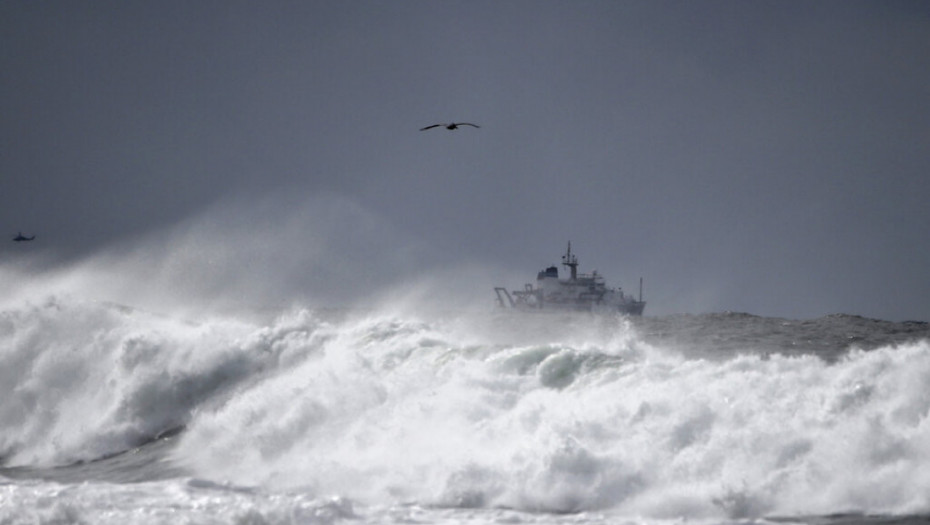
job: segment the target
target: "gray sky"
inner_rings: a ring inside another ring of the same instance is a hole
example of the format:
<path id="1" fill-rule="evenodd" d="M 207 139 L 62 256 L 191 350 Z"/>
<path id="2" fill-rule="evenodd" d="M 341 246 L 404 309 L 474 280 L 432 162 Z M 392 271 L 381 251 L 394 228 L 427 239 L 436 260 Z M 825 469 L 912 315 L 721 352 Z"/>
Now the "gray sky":
<path id="1" fill-rule="evenodd" d="M 558 259 L 570 239 L 585 271 L 597 268 L 611 284 L 635 290 L 639 276 L 646 280 L 647 315 L 727 310 L 804 319 L 839 312 L 897 320 L 930 318 L 930 3 L 889 1 L 587 2 L 506 1 L 430 2 L 46 1 L 0 1 L 0 221 L 11 237 L 18 231 L 39 236 L 34 243 L 0 243 L 0 261 L 38 266 L 110 264 L 116 274 L 196 275 L 216 290 L 244 280 L 272 295 L 357 296 L 368 286 L 409 282 L 419 272 L 431 275 L 435 287 L 468 288 L 492 302 L 492 285 L 519 287 Z M 475 122 L 481 129 L 417 131 L 421 126 L 453 120 Z"/>

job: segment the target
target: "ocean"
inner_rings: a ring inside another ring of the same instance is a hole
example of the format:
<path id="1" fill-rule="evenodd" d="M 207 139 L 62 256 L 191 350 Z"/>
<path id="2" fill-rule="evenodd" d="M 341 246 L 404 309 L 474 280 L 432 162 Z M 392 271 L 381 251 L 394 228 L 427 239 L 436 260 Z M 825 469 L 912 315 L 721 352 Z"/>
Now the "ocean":
<path id="1" fill-rule="evenodd" d="M 528 524 L 801 523 L 826 524 L 930 522 L 930 326 L 921 322 L 887 322 L 843 314 L 801 321 L 733 313 L 634 317 L 439 311 L 289 308 L 254 313 L 185 316 L 74 296 L 52 295 L 7 301 L 0 313 L 0 524 L 176 524 L 487 523 Z"/>

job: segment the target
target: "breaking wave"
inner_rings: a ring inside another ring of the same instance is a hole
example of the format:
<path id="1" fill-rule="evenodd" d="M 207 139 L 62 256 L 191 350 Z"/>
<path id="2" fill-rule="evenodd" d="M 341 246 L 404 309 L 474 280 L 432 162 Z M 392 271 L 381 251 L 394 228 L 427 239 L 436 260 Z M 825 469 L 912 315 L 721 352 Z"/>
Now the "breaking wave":
<path id="1" fill-rule="evenodd" d="M 839 510 L 879 513 L 930 512 L 930 476 L 924 467 L 930 455 L 930 345 L 925 339 L 846 352 L 829 361 L 811 353 L 759 351 L 749 347 L 718 360 L 691 354 L 680 339 L 673 348 L 644 334 L 643 325 L 619 318 L 547 317 L 520 318 L 490 315 L 423 316 L 377 312 L 294 309 L 267 323 L 227 316 L 189 321 L 102 302 L 55 296 L 39 302 L 23 302 L 0 313 L 0 450 L 5 467 L 67 465 L 120 453 L 182 428 L 167 459 L 192 478 L 378 504 L 407 503 L 459 508 L 503 508 L 555 512 L 603 510 L 660 518 L 834 513 Z"/>

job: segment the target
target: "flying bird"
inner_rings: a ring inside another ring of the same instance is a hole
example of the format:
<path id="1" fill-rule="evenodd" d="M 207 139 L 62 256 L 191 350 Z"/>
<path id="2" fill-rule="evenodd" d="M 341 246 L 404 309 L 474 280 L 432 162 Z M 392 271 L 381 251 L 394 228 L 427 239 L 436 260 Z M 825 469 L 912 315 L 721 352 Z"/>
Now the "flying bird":
<path id="1" fill-rule="evenodd" d="M 456 130 L 460 126 L 471 126 L 476 128 L 480 128 L 480 126 L 470 123 L 462 122 L 458 123 L 452 122 L 454 123 L 442 124 L 436 124 L 424 127 L 419 130 L 421 131 L 426 130 L 438 127 L 444 127 L 449 130 Z"/>
<path id="2" fill-rule="evenodd" d="M 35 239 L 35 235 L 34 235 L 30 237 L 24 236 L 20 231 L 12 240 L 16 242 L 31 241 Z"/>

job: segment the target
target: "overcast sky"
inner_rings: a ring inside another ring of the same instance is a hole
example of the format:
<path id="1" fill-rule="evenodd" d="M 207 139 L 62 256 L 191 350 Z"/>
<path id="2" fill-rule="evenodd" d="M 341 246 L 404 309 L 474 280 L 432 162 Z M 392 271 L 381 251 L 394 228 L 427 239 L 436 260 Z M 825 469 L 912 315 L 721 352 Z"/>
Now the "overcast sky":
<path id="1" fill-rule="evenodd" d="M 408 282 L 420 272 L 434 276 L 433 286 L 470 287 L 492 302 L 494 284 L 518 289 L 546 265 L 557 263 L 570 239 L 584 271 L 599 270 L 610 283 L 634 292 L 644 277 L 648 314 L 738 311 L 802 319 L 840 312 L 896 320 L 930 318 L 930 2 L 785 1 L 683 2 L 640 1 L 353 1 L 6 1 L 0 2 L 0 222 L 8 234 L 37 234 L 34 243 L 0 243 L 0 262 L 23 265 L 110 265 L 114 277 L 139 279 L 139 263 L 170 277 L 185 272 L 218 289 L 240 280 L 276 294 L 357 298 L 368 286 Z M 418 130 L 425 125 L 456 120 L 477 123 L 481 128 Z"/>

